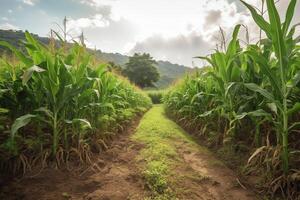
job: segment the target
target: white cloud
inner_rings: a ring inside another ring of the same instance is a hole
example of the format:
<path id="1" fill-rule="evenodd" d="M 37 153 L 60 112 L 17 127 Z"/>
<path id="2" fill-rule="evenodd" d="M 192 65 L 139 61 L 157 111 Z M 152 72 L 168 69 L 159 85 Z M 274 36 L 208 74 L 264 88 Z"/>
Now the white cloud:
<path id="1" fill-rule="evenodd" d="M 144 52 L 149 53 L 157 59 L 168 60 L 179 63 L 184 64 L 191 67 L 193 61 L 192 57 L 203 55 L 207 55 L 209 53 L 213 51 L 214 45 L 208 41 L 204 40 L 203 35 L 196 32 L 193 32 L 187 35 L 179 35 L 175 37 L 167 38 L 160 35 L 154 35 L 150 37 L 143 41 L 136 43 L 130 52 L 130 54 L 137 52 L 143 53 Z"/>
<path id="2" fill-rule="evenodd" d="M 8 11 L 8 13 L 12 14 L 10 13 L 14 12 L 10 9 Z"/>
<path id="3" fill-rule="evenodd" d="M 97 14 L 91 17 L 82 18 L 74 19 L 71 18 L 67 20 L 67 32 L 72 35 L 76 37 L 85 29 L 88 28 L 101 28 L 109 26 L 110 23 L 108 19 L 106 19 L 103 15 L 99 14 Z"/>
<path id="4" fill-rule="evenodd" d="M 23 0 L 23 3 L 31 6 L 34 6 L 37 0 Z"/>
<path id="5" fill-rule="evenodd" d="M 20 28 L 14 25 L 7 23 L 2 23 L 4 24 L 0 24 L 0 29 L 7 30 L 19 30 Z"/>
<path id="6" fill-rule="evenodd" d="M 89 18 L 85 18 L 71 19 L 68 21 L 68 25 L 72 27 L 71 28 L 74 26 L 75 27 L 83 28 L 92 27 L 104 27 L 109 25 L 109 21 L 102 16 L 104 15 L 98 14 L 95 15 Z"/>
<path id="7" fill-rule="evenodd" d="M 119 1 L 119 13 L 133 21 L 141 27 L 141 32 L 136 41 L 136 45 L 130 50 L 131 54 L 135 51 L 145 51 L 151 53 L 156 58 L 160 59 L 164 57 L 172 61 L 186 64 L 190 64 L 191 57 L 197 55 L 206 55 L 211 53 L 212 48 L 216 47 L 216 43 L 220 43 L 219 36 L 220 26 L 225 32 L 227 43 L 231 38 L 231 34 L 235 25 L 240 24 L 245 24 L 248 28 L 250 36 L 250 42 L 257 42 L 259 35 L 259 29 L 255 23 L 247 9 L 237 0 L 226 1 L 224 0 L 208 0 L 202 1 L 194 0 L 190 0 L 189 3 L 178 0 L 174 0 L 172 4 L 162 1 L 158 3 L 151 2 L 142 4 L 141 0 L 131 0 L 130 2 L 122 3 Z M 283 18 L 287 5 L 286 0 L 282 0 L 277 6 Z M 242 42 L 245 41 L 246 28 L 242 28 L 239 35 Z M 300 19 L 300 3 L 297 4 L 295 15 L 295 19 Z M 259 8 L 261 0 L 254 0 L 250 2 Z M 112 8 L 116 11 L 118 8 Z"/>
<path id="8" fill-rule="evenodd" d="M 112 42 L 111 39 L 99 42 L 97 46 L 109 51 L 115 51 L 131 53 L 141 51 L 145 51 L 150 53 L 157 59 L 167 59 L 174 62 L 184 63 L 190 65 L 192 57 L 196 55 L 206 55 L 211 53 L 211 49 L 215 47 L 218 40 L 220 27 L 225 31 L 227 40 L 230 40 L 231 33 L 235 25 L 240 24 L 245 24 L 249 27 L 250 38 L 252 42 L 257 42 L 259 34 L 259 29 L 254 22 L 247 9 L 241 4 L 239 0 L 189 0 L 189 2 L 178 0 L 169 1 L 155 0 L 150 1 L 146 0 L 77 0 L 84 4 L 90 6 L 102 14 L 102 18 L 97 26 L 91 17 L 74 20 L 74 25 L 77 30 L 84 28 L 88 30 L 95 29 L 86 33 L 94 33 L 86 38 L 92 38 L 97 43 L 97 36 L 99 39 L 107 37 L 100 34 L 111 34 L 115 35 Z M 114 29 L 109 29 L 111 23 L 123 19 L 135 25 L 136 31 L 130 34 L 133 35 L 125 41 L 122 38 L 122 33 L 126 32 L 127 27 L 121 27 L 117 30 L 121 32 L 121 37 L 117 34 L 107 31 L 98 31 L 104 29 L 112 31 Z M 278 5 L 281 12 L 287 7 L 286 0 L 282 0 Z M 260 8 L 261 0 L 252 0 L 250 3 Z M 241 27 L 240 38 L 244 40 L 245 36 L 245 29 Z M 296 10 L 296 19 L 300 14 L 300 2 Z M 112 43 L 119 43 L 119 45 L 112 45 Z M 117 46 L 120 50 L 115 50 Z"/>
<path id="9" fill-rule="evenodd" d="M 1 20 L 6 21 L 8 21 L 8 18 L 6 17 L 2 17 Z"/>
<path id="10" fill-rule="evenodd" d="M 67 25 L 69 33 L 74 37 L 78 37 L 82 30 L 88 40 L 87 45 L 90 46 L 97 45 L 101 50 L 110 52 L 131 53 L 135 51 L 146 51 L 151 53 L 157 59 L 167 59 L 174 62 L 183 63 L 190 65 L 192 57 L 196 55 L 207 55 L 216 46 L 219 27 L 222 27 L 226 33 L 226 38 L 229 40 L 232 31 L 235 25 L 240 23 L 246 24 L 249 28 L 252 41 L 256 42 L 259 34 L 258 29 L 248 11 L 241 3 L 240 0 L 189 0 L 188 2 L 183 0 L 174 0 L 172 1 L 162 0 L 64 0 L 67 2 L 80 4 L 91 12 L 83 16 L 84 12 L 74 11 L 76 17 L 71 14 Z M 278 3 L 278 7 L 281 13 L 285 12 L 288 0 L 282 0 Z M 17 0 L 28 5 L 34 5 L 40 0 Z M 298 2 L 295 15 L 295 20 L 300 19 L 300 2 Z M 260 7 L 261 0 L 248 0 L 250 3 Z M 244 38 L 245 31 L 241 27 L 240 37 Z M 42 11 L 39 16 L 44 19 L 47 18 Z M 27 10 L 23 3 L 18 6 L 24 6 L 23 11 Z M 49 15 L 53 14 L 44 9 Z M 54 13 L 56 17 L 58 13 Z"/>
<path id="11" fill-rule="evenodd" d="M 136 43 L 130 51 L 130 53 L 139 52 L 147 52 L 157 59 L 165 59 L 182 64 L 191 66 L 194 56 L 207 55 L 213 51 L 218 41 L 215 36 L 218 35 L 220 26 L 229 36 L 234 26 L 240 23 L 248 23 L 251 17 L 243 12 L 239 12 L 235 3 L 230 3 L 223 0 L 216 0 L 204 1 L 192 0 L 188 4 L 184 1 L 176 0 L 171 4 L 160 1 L 159 5 L 152 2 L 145 5 L 138 2 L 140 0 L 132 0 L 127 7 L 133 6 L 131 13 L 125 13 L 125 5 L 120 6 L 120 13 L 130 19 L 140 26 L 141 32 L 136 38 Z M 134 7 L 133 3 L 140 4 Z M 145 7 L 148 9 L 141 9 Z"/>
<path id="12" fill-rule="evenodd" d="M 115 0 L 81 0 L 80 2 L 83 4 L 90 5 L 88 6 L 95 7 L 100 7 L 104 5 L 110 5 L 115 2 L 117 1 Z"/>

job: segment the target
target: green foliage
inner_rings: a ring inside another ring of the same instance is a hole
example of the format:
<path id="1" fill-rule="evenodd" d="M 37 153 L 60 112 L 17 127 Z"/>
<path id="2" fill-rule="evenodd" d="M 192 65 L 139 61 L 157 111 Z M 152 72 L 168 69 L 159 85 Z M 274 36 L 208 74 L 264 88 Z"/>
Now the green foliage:
<path id="1" fill-rule="evenodd" d="M 19 61 L 12 61 L 8 59 L 1 59 L 0 90 L 0 109 L 8 112 L 0 112 L 5 124 L 5 130 L 1 131 L 1 163 L 12 159 L 12 156 L 27 156 L 32 159 L 37 155 L 50 151 L 53 158 L 58 159 L 58 154 L 63 156 L 62 160 L 66 160 L 75 148 L 81 161 L 83 157 L 79 154 L 84 153 L 85 160 L 90 161 L 87 152 L 94 148 L 108 139 L 108 133 L 116 133 L 120 130 L 138 114 L 147 110 L 151 105 L 150 99 L 137 88 L 131 85 L 127 80 L 108 71 L 105 65 L 94 66 L 91 56 L 86 52 L 85 48 L 76 43 L 67 52 L 64 48 L 54 49 L 52 45 L 46 46 L 40 43 L 27 32 L 24 46 L 26 53 L 20 51 L 6 42 L 0 42 L 0 44 L 12 50 Z M 39 145 L 32 145 L 31 141 L 37 141 Z M 25 162 L 23 168 L 29 167 Z M 37 146 L 33 150 L 31 146 Z M 43 160 L 47 160 L 47 155 Z"/>
<path id="2" fill-rule="evenodd" d="M 142 160 L 146 160 L 145 167 L 143 170 L 143 174 L 145 177 L 148 186 L 153 192 L 155 197 L 161 197 L 169 193 L 169 187 L 168 176 L 170 175 L 173 159 L 178 155 L 174 146 L 169 142 L 174 140 L 171 138 L 177 138 L 181 136 L 181 132 L 174 128 L 175 124 L 171 121 L 162 116 L 163 110 L 162 106 L 156 106 L 145 114 L 133 138 L 138 141 L 144 143 L 146 146 L 138 157 L 138 159 Z"/>
<path id="3" fill-rule="evenodd" d="M 199 173 L 191 169 L 192 170 L 180 171 L 187 166 L 187 164 L 183 157 L 182 151 L 192 152 L 196 154 L 207 155 L 207 158 L 211 156 L 207 149 L 200 146 L 195 142 L 193 138 L 187 135 L 184 130 L 171 120 L 167 118 L 163 105 L 154 105 L 144 116 L 140 122 L 135 134 L 133 135 L 133 139 L 143 144 L 144 144 L 142 149 L 137 157 L 138 163 L 146 182 L 147 186 L 151 189 L 152 198 L 148 199 L 175 199 L 179 197 L 183 188 L 182 181 L 184 180 L 191 179 L 200 181 L 206 178 L 203 176 Z"/>
<path id="4" fill-rule="evenodd" d="M 165 174 L 167 174 L 168 168 L 168 166 L 164 163 L 160 161 L 153 161 L 148 163 L 145 171 L 144 172 L 144 176 L 151 190 L 154 191 L 159 194 L 163 194 L 168 188 L 167 180 L 166 179 Z"/>
<path id="5" fill-rule="evenodd" d="M 147 87 L 154 87 L 154 83 L 159 80 L 159 74 L 156 67 L 155 68 L 156 60 L 155 62 L 151 56 L 150 58 L 150 54 L 139 54 L 135 53 L 131 58 L 130 56 L 128 63 L 127 62 L 123 72 L 129 79 L 131 81 L 142 88 Z"/>
<path id="6" fill-rule="evenodd" d="M 258 44 L 250 44 L 243 48 L 240 45 L 238 37 L 240 25 L 236 26 L 233 32 L 232 38 L 225 52 L 218 51 L 207 57 L 197 57 L 207 61 L 210 66 L 199 71 L 192 76 L 185 78 L 182 83 L 176 86 L 165 96 L 164 101 L 170 113 L 185 126 L 195 128 L 200 131 L 200 135 L 206 137 L 212 132 L 218 133 L 215 143 L 220 145 L 227 144 L 234 146 L 241 141 L 252 143 L 257 147 L 273 145 L 279 148 L 266 147 L 269 151 L 256 151 L 249 161 L 250 166 L 254 161 L 259 162 L 263 160 L 252 158 L 265 156 L 271 159 L 270 152 L 274 152 L 273 159 L 277 158 L 278 150 L 281 156 L 271 176 L 266 172 L 270 167 L 268 162 L 264 162 L 257 165 L 273 191 L 278 191 L 280 187 L 289 192 L 288 184 L 296 184 L 294 170 L 300 170 L 296 161 L 289 161 L 293 151 L 299 156 L 299 147 L 297 143 L 290 145 L 294 142 L 288 139 L 297 138 L 293 133 L 299 124 L 299 104 L 300 100 L 299 91 L 300 55 L 298 41 L 294 35 L 296 27 L 290 27 L 294 12 L 296 0 L 290 1 L 285 20 L 281 21 L 273 0 L 266 0 L 268 11 L 269 20 L 258 14 L 255 8 L 243 1 L 242 2 L 250 11 L 255 22 L 265 32 L 266 38 L 261 40 Z"/>
<path id="7" fill-rule="evenodd" d="M 150 91 L 146 91 L 147 95 L 151 98 L 153 104 L 158 104 L 162 103 L 162 99 L 165 92 L 164 90 L 148 90 Z"/>
<path id="8" fill-rule="evenodd" d="M 108 67 L 109 71 L 116 73 L 120 75 L 121 75 L 123 70 L 121 66 L 114 63 L 115 62 L 110 61 L 109 63 L 108 61 Z"/>

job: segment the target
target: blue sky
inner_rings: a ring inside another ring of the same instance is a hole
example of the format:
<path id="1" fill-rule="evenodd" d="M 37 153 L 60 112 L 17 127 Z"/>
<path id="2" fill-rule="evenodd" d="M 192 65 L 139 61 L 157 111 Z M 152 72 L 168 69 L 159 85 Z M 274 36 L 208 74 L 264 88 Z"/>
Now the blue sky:
<path id="1" fill-rule="evenodd" d="M 26 30 L 44 36 L 48 35 L 51 29 L 59 30 L 55 23 L 62 24 L 63 16 L 67 16 L 68 21 L 67 26 L 70 37 L 77 38 L 83 30 L 85 36 L 87 45 L 92 48 L 96 48 L 108 52 L 117 52 L 130 55 L 136 52 L 147 52 L 157 59 L 168 60 L 172 62 L 192 66 L 193 61 L 192 56 L 206 55 L 213 51 L 219 41 L 219 27 L 222 27 L 230 38 L 230 33 L 234 26 L 239 23 L 246 24 L 250 30 L 252 40 L 255 41 L 258 35 L 258 29 L 247 11 L 238 0 L 143 0 L 0 0 L 0 29 L 17 29 Z M 277 6 L 282 14 L 283 14 L 288 4 L 289 0 L 281 0 Z M 295 19 L 300 19 L 300 3 L 297 4 Z M 260 7 L 262 0 L 249 0 L 248 2 Z M 240 36 L 243 37 L 243 29 Z"/>
<path id="2" fill-rule="evenodd" d="M 48 34 L 50 28 L 54 22 L 61 23 L 62 19 L 66 16 L 71 16 L 77 18 L 86 16 L 97 12 L 90 8 L 90 6 L 80 3 L 80 1 L 70 0 L 41 0 L 37 1 L 33 0 L 29 0 L 25 1 L 21 0 L 1 0 L 0 12 L 2 24 L 6 22 L 22 29 L 27 29 L 34 33 L 38 33 L 44 35 Z"/>

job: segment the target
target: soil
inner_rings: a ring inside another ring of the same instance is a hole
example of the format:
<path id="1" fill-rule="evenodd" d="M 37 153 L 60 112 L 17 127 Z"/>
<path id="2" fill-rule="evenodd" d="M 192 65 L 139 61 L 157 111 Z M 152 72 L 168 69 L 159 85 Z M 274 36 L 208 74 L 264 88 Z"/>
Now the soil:
<path id="1" fill-rule="evenodd" d="M 181 175 L 183 179 L 179 182 L 178 180 L 175 181 L 178 188 L 182 188 L 179 193 L 180 199 L 199 200 L 254 200 L 258 198 L 254 192 L 244 186 L 239 179 L 239 177 L 232 170 L 227 167 L 220 161 L 213 156 L 211 152 L 201 147 L 198 151 L 190 148 L 191 147 L 182 141 L 177 141 L 176 143 L 177 151 L 184 162 L 176 168 L 175 173 Z"/>

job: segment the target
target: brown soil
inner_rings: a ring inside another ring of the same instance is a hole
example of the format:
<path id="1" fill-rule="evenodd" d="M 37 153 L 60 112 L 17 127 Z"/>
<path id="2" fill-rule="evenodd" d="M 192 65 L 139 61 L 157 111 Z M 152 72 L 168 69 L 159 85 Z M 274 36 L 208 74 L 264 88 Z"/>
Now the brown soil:
<path id="1" fill-rule="evenodd" d="M 178 188 L 177 195 L 179 199 L 200 200 L 251 200 L 260 199 L 250 189 L 241 184 L 240 180 L 232 170 L 227 167 L 220 161 L 215 158 L 207 149 L 200 147 L 196 149 L 189 144 L 183 141 L 177 141 L 175 145 L 183 163 L 177 165 L 176 169 L 174 171 L 174 175 L 177 174 L 177 176 L 174 180 L 175 187 Z"/>
<path id="2" fill-rule="evenodd" d="M 135 158 L 138 152 L 142 147 L 141 145 L 131 141 L 129 135 L 134 132 L 134 125 L 126 134 L 122 134 L 112 142 L 109 149 L 98 156 L 97 162 L 88 168 L 79 172 L 76 172 L 62 169 L 58 170 L 51 168 L 44 169 L 41 173 L 36 176 L 29 178 L 30 174 L 20 179 L 15 179 L 1 189 L 0 199 L 13 200 L 63 200 L 70 199 L 75 200 L 79 199 L 90 200 L 124 200 L 128 199 L 137 200 L 143 199 L 147 195 L 148 191 L 144 187 L 144 183 L 135 163 Z"/>

